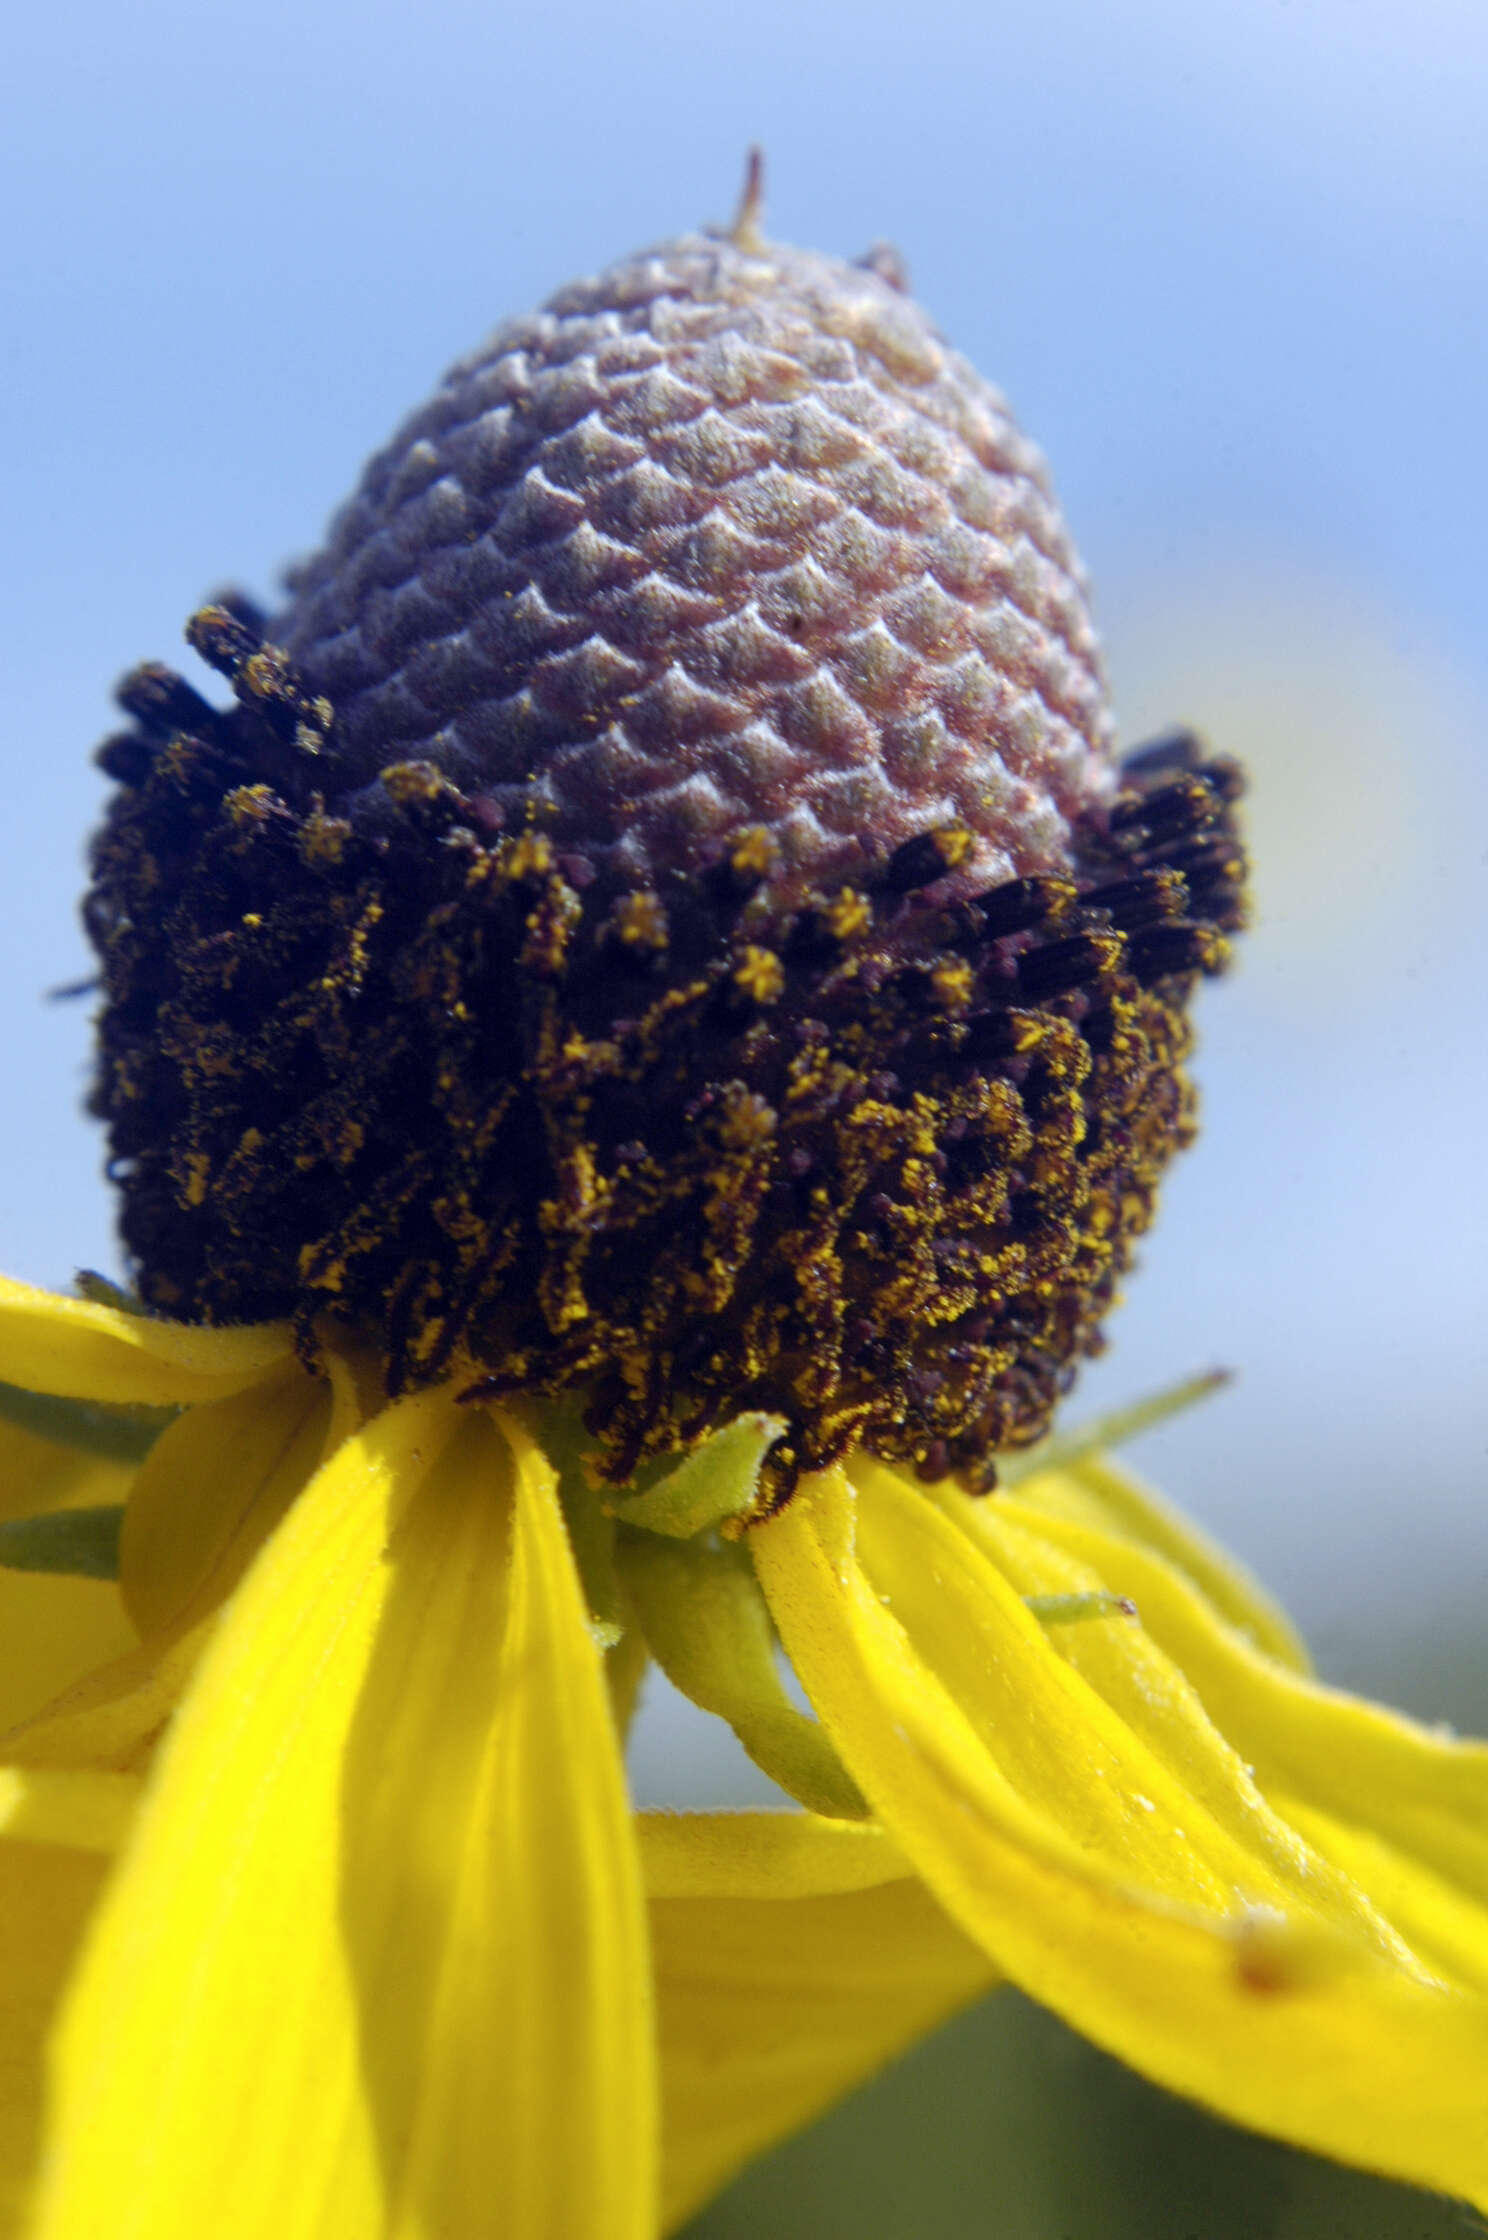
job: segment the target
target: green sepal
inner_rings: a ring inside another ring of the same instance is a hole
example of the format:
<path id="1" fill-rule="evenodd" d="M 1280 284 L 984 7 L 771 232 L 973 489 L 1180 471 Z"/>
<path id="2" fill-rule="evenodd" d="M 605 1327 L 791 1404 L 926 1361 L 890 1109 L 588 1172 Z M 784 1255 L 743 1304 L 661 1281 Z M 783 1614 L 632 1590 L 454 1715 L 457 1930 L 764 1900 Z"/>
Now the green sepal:
<path id="1" fill-rule="evenodd" d="M 701 1708 L 728 1721 L 747 1754 L 779 1787 L 811 1811 L 829 1818 L 860 1819 L 870 1811 L 821 1724 L 790 1701 L 778 1664 L 774 1628 L 749 1556 L 736 1542 L 628 1531 L 620 1528 L 616 1543 L 617 1564 L 652 1656 L 676 1688 Z"/>
<path id="2" fill-rule="evenodd" d="M 180 1411 L 172 1408 L 116 1407 L 36 1393 L 0 1382 L 0 1420 L 40 1438 L 102 1459 L 125 1463 L 142 1462 L 161 1433 Z"/>
<path id="3" fill-rule="evenodd" d="M 759 1412 L 744 1413 L 679 1460 L 664 1467 L 663 1474 L 643 1490 L 614 1497 L 606 1505 L 610 1514 L 628 1524 L 669 1538 L 686 1539 L 749 1513 L 757 1499 L 760 1469 L 767 1453 L 789 1429 L 783 1418 Z"/>
<path id="4" fill-rule="evenodd" d="M 97 1271 L 85 1268 L 75 1271 L 74 1287 L 80 1297 L 90 1302 L 139 1319 L 150 1319 L 150 1311 L 139 1296 Z"/>
<path id="5" fill-rule="evenodd" d="M 121 1529 L 125 1511 L 122 1504 L 57 1510 L 0 1522 L 0 1567 L 22 1571 L 117 1581 L 119 1574 Z"/>
<path id="6" fill-rule="evenodd" d="M 1031 1614 L 1046 1626 L 1080 1622 L 1093 1618 L 1112 1616 L 1134 1617 L 1138 1616 L 1137 1606 L 1128 1598 L 1106 1590 L 1026 1596 L 1024 1601 Z"/>

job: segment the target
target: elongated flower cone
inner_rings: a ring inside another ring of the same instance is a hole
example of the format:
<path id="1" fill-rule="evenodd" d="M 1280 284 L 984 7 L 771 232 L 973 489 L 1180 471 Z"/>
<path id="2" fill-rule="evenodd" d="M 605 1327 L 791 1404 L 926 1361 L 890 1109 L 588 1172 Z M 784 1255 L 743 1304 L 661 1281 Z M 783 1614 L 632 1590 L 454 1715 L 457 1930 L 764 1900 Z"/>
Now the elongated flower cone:
<path id="1" fill-rule="evenodd" d="M 190 634 L 237 694 L 225 715 L 158 667 L 135 673 L 120 694 L 137 727 L 104 750 L 122 787 L 97 848 L 89 917 L 108 988 L 96 1106 L 108 1118 L 142 1290 L 156 1308 L 212 1322 L 329 1312 L 373 1335 L 393 1392 L 455 1374 L 489 1395 L 579 1388 L 614 1478 L 755 1408 L 784 1420 L 765 1498 L 862 1442 L 933 1477 L 1039 1435 L 1074 1360 L 1090 1348 L 1168 1156 L 1189 1134 L 1185 1007 L 1240 915 L 1230 772 L 1176 737 L 1118 771 L 1080 573 L 1038 459 L 995 392 L 942 341 L 883 257 L 863 267 L 765 243 L 747 218 L 731 237 L 687 236 L 567 289 L 464 360 L 375 460 L 277 619 L 209 608 Z"/>

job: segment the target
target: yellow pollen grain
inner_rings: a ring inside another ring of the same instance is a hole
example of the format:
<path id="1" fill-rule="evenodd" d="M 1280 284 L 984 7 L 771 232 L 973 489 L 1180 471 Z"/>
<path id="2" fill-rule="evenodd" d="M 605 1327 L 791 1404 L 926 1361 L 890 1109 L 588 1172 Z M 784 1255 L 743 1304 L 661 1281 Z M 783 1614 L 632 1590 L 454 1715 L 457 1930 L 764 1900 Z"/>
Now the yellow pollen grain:
<path id="1" fill-rule="evenodd" d="M 266 652 L 256 652 L 244 662 L 239 672 L 240 681 L 257 697 L 266 698 L 273 694 L 279 681 L 279 668 Z"/>
<path id="2" fill-rule="evenodd" d="M 971 968 L 962 960 L 946 960 L 936 966 L 931 975 L 931 983 L 937 1003 L 945 1011 L 955 1013 L 964 1011 L 969 1007 L 974 993 L 975 979 Z"/>
<path id="3" fill-rule="evenodd" d="M 667 946 L 669 929 L 666 911 L 658 896 L 646 889 L 622 897 L 615 905 L 611 918 L 616 936 L 624 946 L 634 951 L 663 952 Z"/>
<path id="4" fill-rule="evenodd" d="M 754 1093 L 747 1093 L 734 1099 L 726 1111 L 720 1129 L 720 1139 L 725 1149 L 742 1151 L 756 1148 L 770 1141 L 778 1128 L 777 1115 L 766 1099 Z"/>
<path id="5" fill-rule="evenodd" d="M 447 780 L 429 764 L 413 761 L 384 767 L 379 774 L 381 784 L 391 799 L 399 805 L 432 804 L 449 788 Z"/>
<path id="6" fill-rule="evenodd" d="M 234 823 L 244 829 L 267 822 L 272 813 L 275 797 L 272 788 L 265 783 L 234 788 L 225 798 L 224 807 Z"/>
<path id="7" fill-rule="evenodd" d="M 340 861 L 351 834 L 351 825 L 346 820 L 327 816 L 319 812 L 313 812 L 304 820 L 299 837 L 299 849 L 302 862 L 331 865 Z"/>
<path id="8" fill-rule="evenodd" d="M 300 1249 L 297 1265 L 301 1281 L 307 1284 L 313 1283 L 316 1290 L 336 1294 L 344 1288 L 347 1270 L 346 1259 L 340 1256 L 320 1258 L 322 1246 L 317 1242 L 311 1242 Z"/>
<path id="9" fill-rule="evenodd" d="M 779 858 L 779 845 L 767 826 L 759 825 L 746 828 L 735 839 L 729 858 L 730 866 L 737 875 L 748 877 L 764 877 L 774 868 Z"/>
<path id="10" fill-rule="evenodd" d="M 546 875 L 553 867 L 554 858 L 551 844 L 546 835 L 528 832 L 514 839 L 502 858 L 502 868 L 508 878 L 514 881 Z"/>
<path id="11" fill-rule="evenodd" d="M 564 968 L 570 944 L 579 926 L 582 908 L 578 894 L 560 877 L 549 878 L 538 901 L 528 915 L 522 953 L 523 966 L 540 978 L 551 980 L 560 976 Z"/>
<path id="12" fill-rule="evenodd" d="M 839 941 L 846 942 L 858 937 L 868 929 L 872 921 L 872 909 L 870 899 L 862 891 L 846 886 L 832 899 L 825 912 L 826 922 L 831 934 Z"/>
<path id="13" fill-rule="evenodd" d="M 965 825 L 949 824 L 937 829 L 932 836 L 936 848 L 948 871 L 960 868 L 971 856 L 975 844 L 974 835 Z"/>
<path id="14" fill-rule="evenodd" d="M 743 952 L 733 971 L 734 983 L 753 1001 L 764 1006 L 777 1001 L 785 988 L 785 973 L 778 957 L 760 946 L 751 944 Z"/>

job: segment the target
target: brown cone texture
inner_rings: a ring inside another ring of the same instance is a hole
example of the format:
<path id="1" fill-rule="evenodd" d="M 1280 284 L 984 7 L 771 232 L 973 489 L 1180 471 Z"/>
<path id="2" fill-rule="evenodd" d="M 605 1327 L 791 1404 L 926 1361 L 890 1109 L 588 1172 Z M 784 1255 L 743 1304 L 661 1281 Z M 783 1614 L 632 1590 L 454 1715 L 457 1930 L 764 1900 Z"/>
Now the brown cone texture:
<path id="1" fill-rule="evenodd" d="M 782 847 L 788 889 L 841 878 L 932 825 L 959 822 L 976 838 L 956 884 L 963 890 L 1070 865 L 1073 827 L 1108 801 L 1113 787 L 1101 667 L 1079 571 L 1036 451 L 1018 432 L 1004 403 L 881 272 L 801 250 L 692 234 L 566 288 L 542 311 L 498 328 L 377 456 L 270 631 L 338 714 L 328 806 L 376 818 L 378 772 L 394 759 L 428 760 L 519 828 L 529 820 L 627 887 L 707 862 L 741 826 L 768 824 Z"/>
<path id="2" fill-rule="evenodd" d="M 575 286 L 465 360 L 377 460 L 268 631 L 244 603 L 202 610 L 188 636 L 235 695 L 224 710 L 154 663 L 119 688 L 131 725 L 99 753 L 119 787 L 95 845 L 87 917 L 105 988 L 93 1106 L 108 1123 L 127 1246 L 150 1307 L 213 1322 L 289 1313 L 311 1364 L 329 1317 L 377 1349 L 389 1393 L 453 1377 L 470 1398 L 574 1393 L 612 1481 L 753 1408 L 786 1421 L 760 1486 L 763 1507 L 854 1447 L 985 1485 L 992 1456 L 1040 1437 L 1079 1357 L 1092 1351 L 1168 1160 L 1191 1135 L 1188 1002 L 1244 917 L 1234 770 L 1175 733 L 1116 767 L 1081 579 L 1038 462 L 998 399 L 901 294 L 891 273 L 760 243 L 743 221 L 736 238 L 688 237 Z"/>

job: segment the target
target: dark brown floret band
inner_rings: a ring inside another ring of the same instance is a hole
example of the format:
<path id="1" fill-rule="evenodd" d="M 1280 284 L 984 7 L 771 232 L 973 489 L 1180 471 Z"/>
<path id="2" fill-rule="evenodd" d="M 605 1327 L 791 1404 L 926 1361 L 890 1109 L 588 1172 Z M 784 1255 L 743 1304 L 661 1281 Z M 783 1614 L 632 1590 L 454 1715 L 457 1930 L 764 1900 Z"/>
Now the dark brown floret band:
<path id="1" fill-rule="evenodd" d="M 336 714 L 262 638 L 251 610 L 217 607 L 194 618 L 191 640 L 236 694 L 222 713 L 164 668 L 139 670 L 120 691 L 133 725 L 100 753 L 119 790 L 96 846 L 88 916 L 106 991 L 94 1109 L 108 1121 L 127 1244 L 151 1308 L 213 1324 L 292 1314 L 310 1360 L 325 1317 L 371 1337 L 393 1393 L 454 1376 L 475 1396 L 579 1390 L 608 1475 L 622 1482 L 643 1458 L 691 1444 L 745 1408 L 778 1412 L 790 1429 L 769 1463 L 770 1499 L 857 1444 L 921 1471 L 989 1483 L 992 1456 L 1040 1437 L 1079 1357 L 1091 1353 L 1165 1166 L 1192 1133 L 1187 1011 L 1198 976 L 1219 970 L 1243 907 L 1235 771 L 1177 733 L 1125 761 L 1117 794 L 1076 828 L 1070 874 L 1014 878 L 967 898 L 953 876 L 971 841 L 954 823 L 919 832 L 848 880 L 805 895 L 781 877 L 768 828 L 740 829 L 709 859 L 632 889 L 546 834 L 420 760 L 388 762 L 376 784 L 326 806 Z"/>

